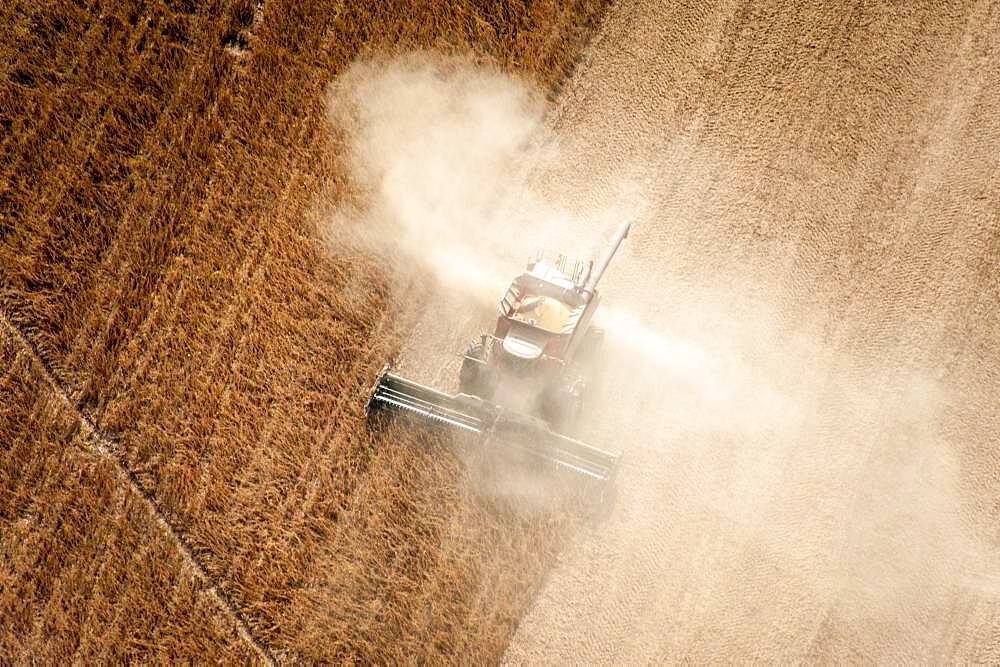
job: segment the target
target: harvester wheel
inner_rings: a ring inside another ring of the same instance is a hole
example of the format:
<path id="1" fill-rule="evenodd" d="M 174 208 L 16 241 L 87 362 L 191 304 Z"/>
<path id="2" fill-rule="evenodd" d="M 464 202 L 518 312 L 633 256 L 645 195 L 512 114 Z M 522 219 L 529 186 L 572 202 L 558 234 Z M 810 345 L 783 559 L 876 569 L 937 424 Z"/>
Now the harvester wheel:
<path id="1" fill-rule="evenodd" d="M 459 376 L 459 392 L 467 394 L 482 396 L 485 388 L 485 365 L 487 352 L 482 340 L 478 339 L 471 342 L 463 358 Z"/>
<path id="2" fill-rule="evenodd" d="M 563 423 L 562 430 L 567 433 L 577 434 L 579 428 L 579 424 L 583 410 L 583 397 L 581 392 L 572 392 L 565 400 L 562 418 Z"/>
<path id="3" fill-rule="evenodd" d="M 578 355 L 583 363 L 592 365 L 599 359 L 604 340 L 604 331 L 601 327 L 592 326 L 585 332 L 583 341 Z"/>
<path id="4" fill-rule="evenodd" d="M 570 435 L 574 434 L 577 430 L 583 409 L 584 382 L 579 378 L 576 381 L 559 388 L 549 394 L 548 403 L 546 411 L 548 420 L 559 432 Z"/>
<path id="5" fill-rule="evenodd" d="M 576 358 L 576 362 L 579 373 L 586 378 L 589 390 L 599 395 L 603 393 L 605 369 L 605 361 L 603 356 L 604 330 L 598 327 L 591 327 L 587 330 Z"/>

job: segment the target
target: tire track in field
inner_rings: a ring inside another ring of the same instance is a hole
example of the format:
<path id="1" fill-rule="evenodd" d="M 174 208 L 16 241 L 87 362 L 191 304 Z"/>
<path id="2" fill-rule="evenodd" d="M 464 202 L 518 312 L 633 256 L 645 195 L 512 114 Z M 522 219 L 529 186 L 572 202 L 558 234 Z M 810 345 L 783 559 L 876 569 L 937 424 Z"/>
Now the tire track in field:
<path id="1" fill-rule="evenodd" d="M 119 446 L 110 438 L 96 427 L 93 421 L 80 410 L 56 379 L 50 368 L 21 329 L 12 322 L 4 311 L 0 310 L 0 323 L 27 353 L 46 380 L 50 389 L 78 419 L 87 438 L 98 455 L 112 459 L 123 483 L 142 499 L 148 511 L 163 531 L 173 542 L 186 563 L 197 576 L 209 585 L 207 590 L 235 628 L 241 639 L 251 646 L 263 663 L 270 665 L 276 664 L 275 657 L 267 646 L 254 635 L 244 615 L 228 595 L 207 571 L 176 526 L 160 507 L 155 497 L 143 489 L 136 475 L 125 466 Z"/>

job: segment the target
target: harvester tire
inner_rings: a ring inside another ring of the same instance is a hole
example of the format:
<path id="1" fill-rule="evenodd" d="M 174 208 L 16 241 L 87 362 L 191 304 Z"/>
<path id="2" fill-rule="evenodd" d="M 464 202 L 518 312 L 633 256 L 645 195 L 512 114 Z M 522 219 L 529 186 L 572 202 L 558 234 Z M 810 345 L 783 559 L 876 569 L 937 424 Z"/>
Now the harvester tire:
<path id="1" fill-rule="evenodd" d="M 482 396 L 484 391 L 484 372 L 485 368 L 482 362 L 486 362 L 486 349 L 481 340 L 477 339 L 471 342 L 463 358 L 459 376 L 459 392 L 467 394 Z"/>
<path id="2" fill-rule="evenodd" d="M 605 334 L 604 330 L 599 327 L 592 326 L 584 333 L 584 339 L 578 354 L 579 359 L 585 364 L 592 365 L 597 362 L 600 358 L 601 349 L 603 345 Z"/>
<path id="3" fill-rule="evenodd" d="M 560 432 L 572 436 L 577 431 L 583 410 L 583 401 L 584 387 L 582 381 L 578 380 L 572 383 L 552 391 L 548 396 L 545 407 L 546 419 Z"/>

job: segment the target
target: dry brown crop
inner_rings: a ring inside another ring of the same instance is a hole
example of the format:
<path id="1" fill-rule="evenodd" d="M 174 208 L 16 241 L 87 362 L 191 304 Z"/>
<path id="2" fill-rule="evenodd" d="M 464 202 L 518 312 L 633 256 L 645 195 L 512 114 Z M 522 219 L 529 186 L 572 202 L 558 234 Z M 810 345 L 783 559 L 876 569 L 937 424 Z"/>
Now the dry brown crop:
<path id="1" fill-rule="evenodd" d="M 320 233 L 321 211 L 350 194 L 341 158 L 342 142 L 324 123 L 323 87 L 355 59 L 422 48 L 454 53 L 525 76 L 551 92 L 558 88 L 604 9 L 605 1 L 415 2 L 404 13 L 396 3 L 284 2 L 15 2 L 0 9 L 0 305 L 2 337 L 0 520 L 4 556 L 0 572 L 0 654 L 49 661 L 143 657 L 326 659 L 349 657 L 362 660 L 493 659 L 498 655 L 558 544 L 559 517 L 522 518 L 484 504 L 464 483 L 464 469 L 441 443 L 396 432 L 376 443 L 364 430 L 360 406 L 375 371 L 397 348 L 428 285 L 414 277 L 400 286 L 380 259 L 357 252 L 330 257 Z"/>

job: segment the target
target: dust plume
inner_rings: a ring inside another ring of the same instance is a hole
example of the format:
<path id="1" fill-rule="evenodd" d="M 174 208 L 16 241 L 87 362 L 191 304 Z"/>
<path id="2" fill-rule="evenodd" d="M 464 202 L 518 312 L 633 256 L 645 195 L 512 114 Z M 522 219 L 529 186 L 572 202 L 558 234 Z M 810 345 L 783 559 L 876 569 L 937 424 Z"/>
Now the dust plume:
<path id="1" fill-rule="evenodd" d="M 402 59 L 356 63 L 330 86 L 328 93 L 330 123 L 344 134 L 353 183 L 359 189 L 363 207 L 336 212 L 337 223 L 379 230 L 367 234 L 376 251 L 397 250 L 432 273 L 449 289 L 497 296 L 534 250 L 551 247 L 562 251 L 587 250 L 589 224 L 545 203 L 528 185 L 530 171 L 559 163 L 557 149 L 544 123 L 544 99 L 529 83 L 465 60 L 429 54 L 418 54 Z M 597 212 L 610 222 L 627 211 Z"/>
<path id="2" fill-rule="evenodd" d="M 803 610 L 808 620 L 801 636 L 809 641 L 833 618 L 842 632 L 862 632 L 872 617 L 887 631 L 914 641 L 957 588 L 989 585 L 994 565 L 963 524 L 958 462 L 941 417 L 955 400 L 929 371 L 890 354 L 880 357 L 845 353 L 823 332 L 830 313 L 805 305 L 791 317 L 775 295 L 792 292 L 780 274 L 764 276 L 753 262 L 713 269 L 703 220 L 683 204 L 705 196 L 709 182 L 720 199 L 738 178 L 705 148 L 679 143 L 671 148 L 680 166 L 672 187 L 676 216 L 657 215 L 645 203 L 643 165 L 619 166 L 619 183 L 587 194 L 588 210 L 581 213 L 572 192 L 559 190 L 562 173 L 587 182 L 588 163 L 567 157 L 566 144 L 547 121 L 543 99 L 525 82 L 461 61 L 419 54 L 408 59 L 357 63 L 329 88 L 330 120 L 344 137 L 360 204 L 337 212 L 335 224 L 362 229 L 371 252 L 420 265 L 439 280 L 441 288 L 415 330 L 406 363 L 439 386 L 453 379 L 465 340 L 489 325 L 493 305 L 526 258 L 540 247 L 593 258 L 607 232 L 625 218 L 637 224 L 609 271 L 596 321 L 607 330 L 604 380 L 592 391 L 582 436 L 600 446 L 625 450 L 618 506 L 593 539 L 583 535 L 552 586 L 582 578 L 600 560 L 603 577 L 628 582 L 620 642 L 627 646 L 639 637 L 666 653 L 684 651 L 689 643 L 721 642 L 750 649 L 762 626 Z M 567 615 L 566 639 L 593 631 L 591 619 L 619 615 L 622 600 L 599 598 Z M 666 634 L 661 622 L 695 587 L 705 601 Z M 641 661 L 647 652 L 619 655 Z M 778 255 L 781 245 L 760 251 Z"/>
<path id="3" fill-rule="evenodd" d="M 371 244 L 369 249 L 386 256 L 401 251 L 404 260 L 428 269 L 442 284 L 442 299 L 454 302 L 460 294 L 480 304 L 478 326 L 487 326 L 491 308 L 534 251 L 548 249 L 585 259 L 596 257 L 606 236 L 622 221 L 639 218 L 643 209 L 642 186 L 630 177 L 637 167 L 622 167 L 623 175 L 597 208 L 583 213 L 553 204 L 539 175 L 585 168 L 562 161 L 559 138 L 546 126 L 543 99 L 531 86 L 508 75 L 461 60 L 420 53 L 405 59 L 357 63 L 331 85 L 328 98 L 331 123 L 346 135 L 352 175 L 365 205 L 337 212 L 336 224 L 360 227 Z M 699 398 L 714 404 L 720 413 L 731 413 L 742 397 L 734 395 L 734 373 L 745 376 L 749 371 L 698 340 L 643 324 L 633 305 L 615 295 L 598 312 L 599 323 L 622 345 L 643 355 L 640 363 L 684 380 Z M 770 411 L 780 399 L 760 386 L 751 394 L 755 403 L 770 402 L 762 408 Z M 446 326 L 462 326 L 463 305 L 447 309 L 456 314 Z M 628 260 L 619 257 L 609 269 L 610 280 Z"/>

